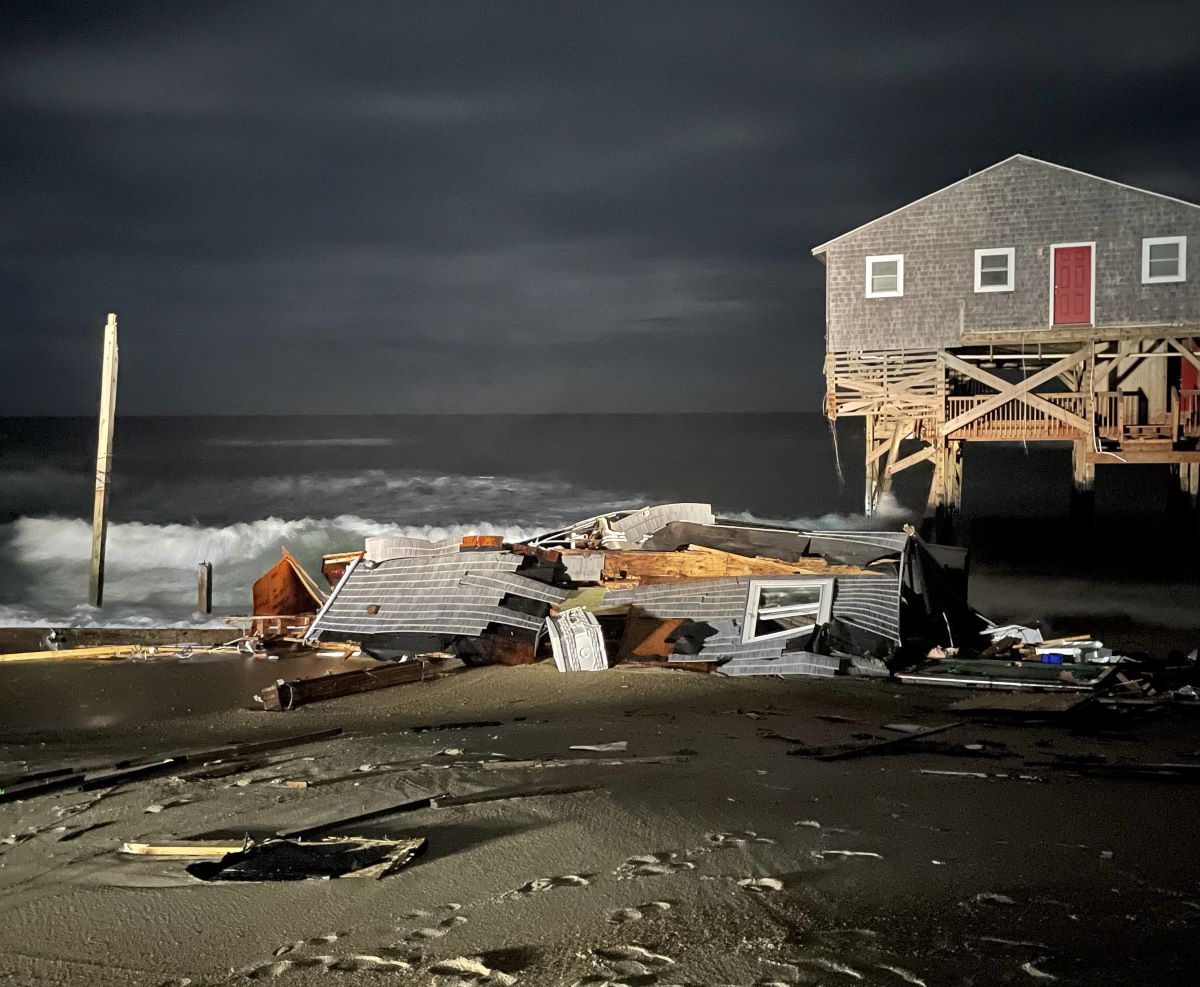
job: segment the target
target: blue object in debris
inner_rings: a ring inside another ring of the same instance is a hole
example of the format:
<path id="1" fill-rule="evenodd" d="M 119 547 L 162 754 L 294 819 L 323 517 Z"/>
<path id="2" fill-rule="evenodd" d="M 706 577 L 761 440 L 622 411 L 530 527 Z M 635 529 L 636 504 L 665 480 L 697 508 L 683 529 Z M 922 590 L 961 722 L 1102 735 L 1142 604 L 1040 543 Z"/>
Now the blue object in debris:
<path id="1" fill-rule="evenodd" d="M 1041 655 L 1042 663 L 1061 664 L 1064 662 L 1064 655 L 1057 653 L 1049 653 Z"/>

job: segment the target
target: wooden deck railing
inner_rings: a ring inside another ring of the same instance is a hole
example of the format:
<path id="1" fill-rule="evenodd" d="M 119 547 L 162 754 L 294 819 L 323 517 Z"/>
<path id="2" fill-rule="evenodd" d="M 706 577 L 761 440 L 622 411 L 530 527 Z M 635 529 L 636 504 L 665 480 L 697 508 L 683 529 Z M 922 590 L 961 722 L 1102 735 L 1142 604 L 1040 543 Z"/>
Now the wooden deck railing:
<path id="1" fill-rule="evenodd" d="M 1097 437 L 1125 441 L 1156 428 L 1172 433 L 1173 440 L 1200 439 L 1200 390 L 1181 390 L 1172 393 L 1172 405 L 1177 409 L 1178 421 L 1177 430 L 1172 416 L 1160 423 L 1146 421 L 1143 396 L 1139 392 L 1097 391 L 1094 400 L 1094 420 Z M 1080 439 L 1078 431 L 1044 411 L 1017 400 L 1012 400 L 988 412 L 947 436 L 951 439 L 998 441 Z M 1043 393 L 1038 396 L 1079 417 L 1087 419 L 1087 395 L 1080 393 Z M 989 400 L 989 395 L 957 395 L 946 397 L 945 420 L 949 421 Z"/>
<path id="2" fill-rule="evenodd" d="M 998 441 L 1073 439 L 1079 437 L 1078 431 L 1045 411 L 1020 401 L 1013 400 L 991 410 L 947 436 L 951 439 Z M 1086 418 L 1086 395 L 1079 393 L 1042 393 L 1038 396 L 1074 415 Z M 967 412 L 989 400 L 989 395 L 947 396 L 945 413 L 947 421 Z"/>

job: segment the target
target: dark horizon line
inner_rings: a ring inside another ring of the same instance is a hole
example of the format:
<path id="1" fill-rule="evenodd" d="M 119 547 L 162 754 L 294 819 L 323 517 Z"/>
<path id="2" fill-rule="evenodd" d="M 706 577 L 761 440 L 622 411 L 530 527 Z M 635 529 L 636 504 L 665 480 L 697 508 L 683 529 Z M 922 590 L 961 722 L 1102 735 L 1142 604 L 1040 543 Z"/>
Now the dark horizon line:
<path id="1" fill-rule="evenodd" d="M 821 411 L 796 409 L 767 411 L 621 411 L 589 412 L 419 412 L 367 413 L 182 413 L 120 414 L 116 416 L 116 421 L 133 419 L 210 418 L 262 418 L 277 419 L 298 418 L 321 419 L 364 418 L 469 418 L 508 417 L 638 417 L 728 416 L 809 415 L 825 416 Z M 0 420 L 96 420 L 96 414 L 0 414 Z"/>

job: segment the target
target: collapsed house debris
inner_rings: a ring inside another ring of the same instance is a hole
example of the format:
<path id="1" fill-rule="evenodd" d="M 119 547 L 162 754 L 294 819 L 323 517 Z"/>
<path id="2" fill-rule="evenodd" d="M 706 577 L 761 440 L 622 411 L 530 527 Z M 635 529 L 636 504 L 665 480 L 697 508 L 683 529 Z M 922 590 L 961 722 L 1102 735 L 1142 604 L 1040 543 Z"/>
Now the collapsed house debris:
<path id="1" fill-rule="evenodd" d="M 811 531 L 739 524 L 716 518 L 708 505 L 687 503 L 612 512 L 519 543 L 506 544 L 496 535 L 434 541 L 402 537 L 368 539 L 363 553 L 327 557 L 325 570 L 344 565 L 341 577 L 311 623 L 304 641 L 353 640 L 374 655 L 413 655 L 432 650 L 452 652 L 468 663 L 523 664 L 551 655 L 561 671 L 594 671 L 625 663 L 716 670 L 732 675 L 790 675 L 877 674 L 913 663 L 934 648 L 983 647 L 981 634 L 988 625 L 967 603 L 965 551 L 926 544 L 913 532 Z"/>

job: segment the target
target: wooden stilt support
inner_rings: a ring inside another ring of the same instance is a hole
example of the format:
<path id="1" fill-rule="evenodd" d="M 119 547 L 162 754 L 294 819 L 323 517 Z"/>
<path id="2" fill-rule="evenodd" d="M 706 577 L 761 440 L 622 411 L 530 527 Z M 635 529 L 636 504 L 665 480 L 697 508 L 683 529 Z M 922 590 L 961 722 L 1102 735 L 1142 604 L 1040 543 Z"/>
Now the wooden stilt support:
<path id="1" fill-rule="evenodd" d="M 1088 460 L 1090 444 L 1087 440 L 1075 440 L 1072 447 L 1073 487 L 1071 503 L 1071 518 L 1084 535 L 1090 533 L 1094 512 L 1095 463 Z"/>
<path id="2" fill-rule="evenodd" d="M 864 490 L 864 515 L 869 518 L 874 514 L 878 493 L 878 486 L 880 467 L 879 458 L 874 455 L 876 447 L 876 420 L 874 416 L 868 415 L 864 418 L 865 426 L 865 467 Z"/>
<path id="3" fill-rule="evenodd" d="M 103 600 L 103 588 L 106 547 L 108 489 L 111 470 L 118 369 L 117 316 L 110 312 L 105 326 L 97 453 L 95 473 L 95 489 L 89 586 L 89 601 L 93 607 L 101 607 Z"/>
<path id="4" fill-rule="evenodd" d="M 1200 515 L 1197 510 L 1200 493 L 1200 463 L 1183 462 L 1169 465 L 1171 486 L 1168 491 L 1168 518 L 1172 532 L 1189 543 L 1200 535 Z"/>
<path id="5" fill-rule="evenodd" d="M 934 466 L 927 505 L 928 512 L 932 515 L 934 536 L 938 541 L 948 542 L 954 539 L 954 523 L 961 506 L 962 484 L 962 441 L 941 441 L 933 446 L 932 460 Z"/>
<path id="6" fill-rule="evenodd" d="M 901 443 L 911 430 L 911 424 L 905 421 L 895 423 L 887 456 L 887 466 L 890 466 L 898 461 Z M 891 492 L 894 473 L 884 468 L 881 461 L 879 485 L 879 494 L 886 494 Z"/>

